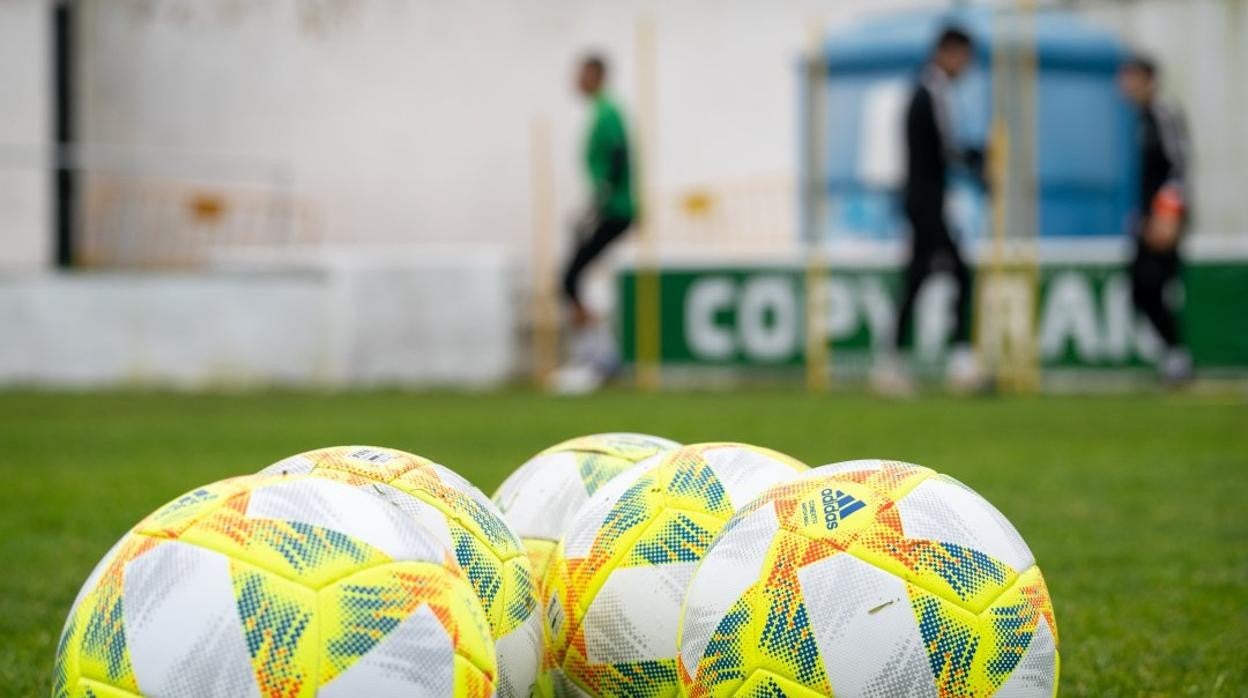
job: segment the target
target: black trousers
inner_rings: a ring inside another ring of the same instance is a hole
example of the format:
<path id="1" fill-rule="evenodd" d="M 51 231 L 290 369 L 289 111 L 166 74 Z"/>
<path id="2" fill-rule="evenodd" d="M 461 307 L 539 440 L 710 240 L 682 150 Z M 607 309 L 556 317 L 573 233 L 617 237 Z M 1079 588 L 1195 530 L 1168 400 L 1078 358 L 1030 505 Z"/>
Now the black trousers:
<path id="1" fill-rule="evenodd" d="M 1174 349 L 1182 344 L 1181 330 L 1177 314 L 1167 303 L 1165 297 L 1166 288 L 1181 274 L 1181 264 L 1177 250 L 1158 252 L 1151 250 L 1140 240 L 1137 245 L 1134 259 L 1130 267 L 1133 303 L 1136 309 L 1147 317 L 1167 346 Z"/>
<path id="2" fill-rule="evenodd" d="M 580 279 L 586 267 L 598 257 L 611 244 L 628 230 L 632 223 L 632 218 L 605 218 L 598 221 L 590 233 L 580 241 L 573 255 L 566 266 L 563 278 L 563 291 L 567 299 L 575 303 L 579 303 Z"/>
<path id="3" fill-rule="evenodd" d="M 924 282 L 935 271 L 942 269 L 952 273 L 956 283 L 955 303 L 956 317 L 953 339 L 955 344 L 970 343 L 970 273 L 943 218 L 943 211 L 936 207 L 920 207 L 907 205 L 905 212 L 912 228 L 911 254 L 903 275 L 903 291 L 898 311 L 894 341 L 897 349 L 909 343 L 915 302 Z"/>

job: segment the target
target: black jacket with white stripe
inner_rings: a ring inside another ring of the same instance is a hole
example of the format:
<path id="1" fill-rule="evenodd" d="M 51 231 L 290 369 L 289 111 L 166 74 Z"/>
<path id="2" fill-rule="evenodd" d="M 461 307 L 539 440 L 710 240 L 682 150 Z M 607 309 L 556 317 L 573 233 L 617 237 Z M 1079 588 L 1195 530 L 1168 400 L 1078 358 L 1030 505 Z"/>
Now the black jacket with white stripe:
<path id="1" fill-rule="evenodd" d="M 1139 217 L 1146 218 L 1150 215 L 1154 200 L 1163 188 L 1174 187 L 1190 211 L 1190 193 L 1187 178 L 1188 163 L 1190 150 L 1185 125 L 1181 114 L 1175 109 L 1153 101 L 1141 109 L 1138 135 L 1141 160 L 1139 199 L 1137 203 Z"/>

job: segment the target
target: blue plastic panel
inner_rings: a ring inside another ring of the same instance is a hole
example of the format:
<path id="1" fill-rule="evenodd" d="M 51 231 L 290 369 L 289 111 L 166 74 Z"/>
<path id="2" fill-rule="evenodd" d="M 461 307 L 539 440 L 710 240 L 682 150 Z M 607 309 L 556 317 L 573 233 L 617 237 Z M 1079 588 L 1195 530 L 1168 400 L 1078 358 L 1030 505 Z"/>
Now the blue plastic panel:
<path id="1" fill-rule="evenodd" d="M 1034 44 L 1038 65 L 1035 105 L 1039 230 L 1042 237 L 1122 235 L 1129 217 L 1136 174 L 1132 112 L 1118 94 L 1114 75 L 1127 51 L 1114 36 L 1081 23 L 1066 14 L 1046 12 L 1034 19 Z M 991 81 L 988 69 L 994 32 L 1004 25 L 985 9 L 948 13 L 927 12 L 872 20 L 831 38 L 824 44 L 828 78 L 823 90 L 822 157 L 825 204 L 823 221 L 814 221 L 816 236 L 887 239 L 904 233 L 897 188 L 864 179 L 862 172 L 868 119 L 867 102 L 880 85 L 904 85 L 909 90 L 939 29 L 951 23 L 969 30 L 978 42 L 978 65 L 957 83 L 954 108 L 957 137 L 961 143 L 983 147 L 992 119 Z M 984 235 L 987 202 L 967 177 L 955 177 L 951 198 L 955 199 L 953 222 L 964 237 Z M 904 137 L 898 124 L 897 139 Z"/>

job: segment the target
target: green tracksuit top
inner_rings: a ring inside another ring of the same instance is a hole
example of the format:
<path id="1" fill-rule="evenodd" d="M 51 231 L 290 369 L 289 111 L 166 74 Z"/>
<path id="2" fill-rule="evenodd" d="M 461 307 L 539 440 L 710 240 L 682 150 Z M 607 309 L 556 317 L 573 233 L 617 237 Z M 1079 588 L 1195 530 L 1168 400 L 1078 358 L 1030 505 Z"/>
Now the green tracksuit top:
<path id="1" fill-rule="evenodd" d="M 594 205 L 599 216 L 603 218 L 630 219 L 636 215 L 636 203 L 633 196 L 632 177 L 628 139 L 623 119 L 617 107 L 604 93 L 600 92 L 594 97 L 594 115 L 586 143 L 585 154 L 587 170 L 591 181 Z"/>

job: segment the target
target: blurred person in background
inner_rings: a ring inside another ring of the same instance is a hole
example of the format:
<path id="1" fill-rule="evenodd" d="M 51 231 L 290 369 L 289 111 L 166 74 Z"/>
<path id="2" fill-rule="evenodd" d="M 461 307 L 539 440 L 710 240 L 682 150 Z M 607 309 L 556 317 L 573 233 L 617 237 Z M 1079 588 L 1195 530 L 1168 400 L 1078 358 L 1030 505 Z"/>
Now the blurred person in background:
<path id="1" fill-rule="evenodd" d="M 1135 255 L 1130 267 L 1133 301 L 1136 309 L 1147 317 L 1167 347 L 1158 367 L 1162 380 L 1173 385 L 1190 380 L 1193 372 L 1192 358 L 1183 343 L 1179 318 L 1167 299 L 1168 290 L 1175 288 L 1181 272 L 1179 246 L 1188 222 L 1190 193 L 1186 178 L 1189 155 L 1189 144 L 1182 116 L 1178 110 L 1162 103 L 1158 97 L 1159 72 L 1155 63 L 1147 57 L 1137 56 L 1128 61 L 1120 71 L 1119 82 L 1122 92 L 1138 109 L 1137 143 L 1140 166 L 1140 186 L 1132 232 L 1135 243 Z"/>
<path id="2" fill-rule="evenodd" d="M 983 381 L 982 372 L 970 344 L 969 272 L 947 221 L 945 203 L 950 169 L 956 164 L 966 165 L 982 180 L 983 152 L 963 149 L 956 143 L 951 100 L 952 85 L 973 62 L 974 46 L 969 34 L 951 26 L 942 31 L 913 91 L 905 117 L 905 141 L 907 148 L 907 169 L 903 195 L 904 211 L 911 230 L 909 259 L 904 272 L 904 288 L 897 315 L 892 348 L 877 360 L 871 376 L 873 387 L 880 393 L 893 396 L 904 396 L 914 392 L 911 379 L 899 354 L 910 333 L 915 303 L 923 284 L 936 270 L 950 271 L 956 281 L 954 343 L 948 366 L 949 387 L 961 393 L 979 389 Z"/>
<path id="3" fill-rule="evenodd" d="M 582 59 L 576 76 L 576 90 L 591 106 L 592 116 L 584 147 L 584 165 L 591 192 L 591 201 L 576 227 L 576 248 L 566 266 L 562 281 L 562 289 L 569 306 L 573 332 L 570 363 L 555 373 L 554 388 L 560 392 L 588 392 L 596 388 L 618 368 L 618 359 L 610 332 L 584 301 L 581 294 L 581 282 L 586 268 L 629 230 L 637 213 L 633 190 L 631 156 L 627 129 L 620 109 L 607 92 L 608 64 L 601 55 L 591 54 Z"/>

